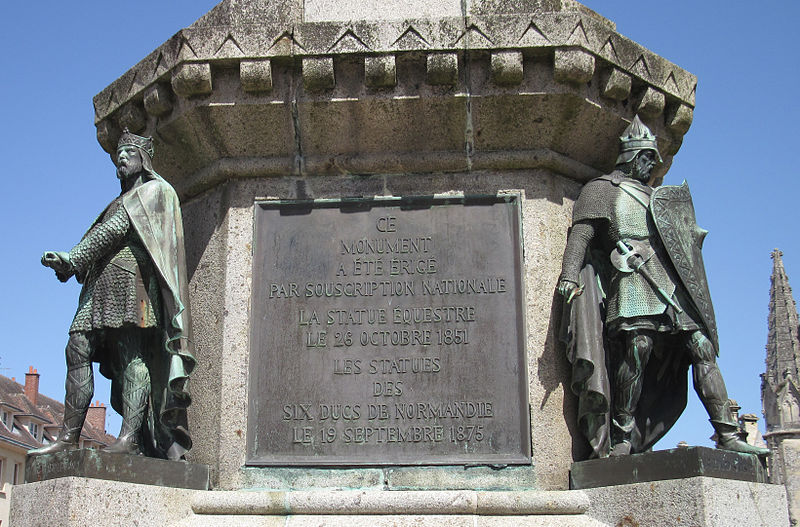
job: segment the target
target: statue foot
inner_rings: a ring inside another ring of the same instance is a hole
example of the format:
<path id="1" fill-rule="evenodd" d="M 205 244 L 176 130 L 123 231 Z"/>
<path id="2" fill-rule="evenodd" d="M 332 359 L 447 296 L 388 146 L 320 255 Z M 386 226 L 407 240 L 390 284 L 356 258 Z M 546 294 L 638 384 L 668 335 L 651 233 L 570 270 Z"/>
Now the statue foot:
<path id="1" fill-rule="evenodd" d="M 614 445 L 609 455 L 613 457 L 630 455 L 631 451 L 631 443 L 628 441 L 623 441 Z"/>
<path id="2" fill-rule="evenodd" d="M 27 454 L 33 456 L 57 453 L 58 452 L 78 449 L 78 443 L 67 439 L 57 439 L 56 441 L 49 445 L 35 449 L 29 450 Z"/>
<path id="3" fill-rule="evenodd" d="M 762 457 L 771 455 L 771 451 L 766 448 L 757 447 L 749 444 L 739 439 L 735 437 L 722 437 L 718 443 L 717 448 L 735 452 L 750 454 L 754 454 Z"/>
<path id="4" fill-rule="evenodd" d="M 122 454 L 137 455 L 141 454 L 140 448 L 131 435 L 124 435 L 120 437 L 113 443 L 103 449 L 104 452 L 116 454 Z"/>

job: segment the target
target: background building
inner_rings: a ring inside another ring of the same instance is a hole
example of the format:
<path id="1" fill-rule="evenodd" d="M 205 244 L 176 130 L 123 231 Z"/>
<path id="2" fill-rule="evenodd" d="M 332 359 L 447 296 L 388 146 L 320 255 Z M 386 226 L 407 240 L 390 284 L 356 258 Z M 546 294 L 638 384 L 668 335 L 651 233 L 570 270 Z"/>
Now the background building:
<path id="1" fill-rule="evenodd" d="M 795 523 L 800 517 L 800 388 L 798 384 L 798 355 L 800 348 L 798 314 L 782 259 L 782 252 L 775 248 L 772 254 L 773 261 L 768 318 L 768 338 L 766 348 L 766 371 L 762 376 L 762 401 L 767 433 L 763 436 L 773 453 L 769 461 L 770 478 L 772 482 L 786 484 L 791 518 Z"/>
<path id="2" fill-rule="evenodd" d="M 40 447 L 55 440 L 61 427 L 64 409 L 62 403 L 39 393 L 39 374 L 31 366 L 25 376 L 24 385 L 17 382 L 15 378 L 10 378 L 0 375 L 0 526 L 8 525 L 9 505 L 11 486 L 23 482 L 24 478 L 25 457 L 28 450 Z M 81 434 L 80 446 L 88 448 L 100 448 L 112 443 L 115 437 L 105 433 L 106 406 L 97 402 L 91 406 Z"/>

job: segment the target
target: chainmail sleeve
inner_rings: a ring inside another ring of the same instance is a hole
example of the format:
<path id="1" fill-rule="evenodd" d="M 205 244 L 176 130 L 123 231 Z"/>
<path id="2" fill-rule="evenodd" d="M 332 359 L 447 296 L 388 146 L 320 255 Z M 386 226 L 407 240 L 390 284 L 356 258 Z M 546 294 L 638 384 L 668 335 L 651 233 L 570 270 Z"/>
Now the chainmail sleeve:
<path id="1" fill-rule="evenodd" d="M 569 234 L 564 254 L 561 273 L 560 280 L 566 280 L 578 284 L 580 272 L 583 265 L 587 249 L 591 241 L 595 235 L 595 221 L 586 220 L 574 224 Z"/>
<path id="2" fill-rule="evenodd" d="M 101 222 L 92 227 L 80 242 L 69 251 L 69 258 L 75 269 L 78 277 L 84 277 L 93 264 L 112 249 L 122 243 L 130 227 L 130 222 L 127 214 L 120 203 L 115 203 L 116 209 L 105 216 Z"/>

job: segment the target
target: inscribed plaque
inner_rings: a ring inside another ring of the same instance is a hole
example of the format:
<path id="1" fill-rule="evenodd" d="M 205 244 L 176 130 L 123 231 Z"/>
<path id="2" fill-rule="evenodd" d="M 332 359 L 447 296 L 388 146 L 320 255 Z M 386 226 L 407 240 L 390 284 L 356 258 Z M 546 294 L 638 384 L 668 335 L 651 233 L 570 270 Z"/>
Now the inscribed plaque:
<path id="1" fill-rule="evenodd" d="M 515 196 L 449 199 L 419 198 L 309 202 L 257 202 L 255 216 L 247 458 L 248 465 L 510 464 L 530 462 L 530 433 L 527 389 L 518 200 Z"/>

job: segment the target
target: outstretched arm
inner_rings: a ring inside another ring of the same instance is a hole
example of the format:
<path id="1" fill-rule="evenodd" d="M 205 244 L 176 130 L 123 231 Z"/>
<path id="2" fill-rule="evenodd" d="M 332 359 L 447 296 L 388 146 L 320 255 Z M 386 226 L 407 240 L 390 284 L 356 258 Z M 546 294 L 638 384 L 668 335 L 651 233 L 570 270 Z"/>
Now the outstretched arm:
<path id="1" fill-rule="evenodd" d="M 104 256 L 112 249 L 116 247 L 122 242 L 130 227 L 129 218 L 124 208 L 120 205 L 115 212 L 102 222 L 95 224 L 78 244 L 69 251 L 69 260 L 74 267 L 78 280 L 82 281 L 92 264 Z"/>
<path id="2" fill-rule="evenodd" d="M 584 221 L 574 224 L 568 237 L 564 254 L 562 266 L 562 271 L 557 289 L 559 293 L 567 299 L 567 302 L 571 301 L 573 297 L 580 295 L 582 291 L 579 287 L 579 274 L 584 262 L 586 251 L 588 247 L 595 235 L 595 226 L 593 222 L 589 221 Z"/>
<path id="3" fill-rule="evenodd" d="M 103 221 L 94 225 L 78 244 L 67 253 L 51 251 L 45 252 L 42 258 L 42 264 L 55 270 L 58 279 L 65 283 L 73 274 L 81 283 L 94 262 L 101 258 L 122 242 L 130 227 L 129 218 L 123 207 L 119 206 L 116 211 Z"/>

